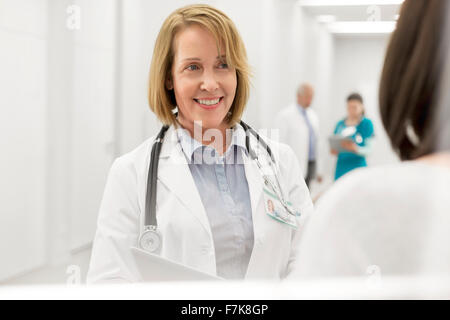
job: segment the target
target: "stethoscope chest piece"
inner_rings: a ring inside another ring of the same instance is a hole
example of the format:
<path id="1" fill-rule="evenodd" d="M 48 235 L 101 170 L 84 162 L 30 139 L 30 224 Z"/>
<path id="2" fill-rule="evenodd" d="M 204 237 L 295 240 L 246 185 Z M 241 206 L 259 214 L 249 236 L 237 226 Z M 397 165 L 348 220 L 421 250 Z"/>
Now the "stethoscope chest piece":
<path id="1" fill-rule="evenodd" d="M 146 228 L 142 234 L 139 241 L 140 247 L 144 250 L 150 253 L 158 254 L 160 252 L 161 248 L 162 239 L 161 238 L 161 234 L 157 231 L 155 227 L 149 226 L 151 227 L 146 227 Z"/>

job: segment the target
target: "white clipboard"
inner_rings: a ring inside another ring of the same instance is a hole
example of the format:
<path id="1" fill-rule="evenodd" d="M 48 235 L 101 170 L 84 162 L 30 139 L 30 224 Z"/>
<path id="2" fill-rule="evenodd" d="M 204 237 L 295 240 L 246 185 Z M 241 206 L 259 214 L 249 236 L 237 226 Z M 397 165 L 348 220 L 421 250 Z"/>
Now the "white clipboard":
<path id="1" fill-rule="evenodd" d="M 353 141 L 351 138 L 342 136 L 340 135 L 333 135 L 328 138 L 329 143 L 332 150 L 335 150 L 339 152 L 347 152 L 349 151 L 343 148 L 342 149 L 341 143 L 342 141 L 346 141 L 353 142 Z"/>
<path id="2" fill-rule="evenodd" d="M 224 280 L 224 279 L 214 275 L 208 274 L 203 272 L 159 256 L 154 254 L 149 253 L 141 249 L 135 247 L 131 247 L 132 254 L 136 262 L 139 271 L 144 282 L 179 281 L 211 281 Z"/>

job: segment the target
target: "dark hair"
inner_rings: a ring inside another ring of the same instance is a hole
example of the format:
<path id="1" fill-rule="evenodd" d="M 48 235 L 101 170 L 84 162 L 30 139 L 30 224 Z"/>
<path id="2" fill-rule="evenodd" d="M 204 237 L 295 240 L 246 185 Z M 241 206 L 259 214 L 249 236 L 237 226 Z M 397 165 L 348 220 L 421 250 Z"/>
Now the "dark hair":
<path id="1" fill-rule="evenodd" d="M 432 129 L 438 107 L 438 98 L 440 81 L 447 51 L 447 42 L 444 38 L 445 22 L 447 0 L 406 0 L 402 7 L 396 29 L 391 38 L 386 57 L 381 79 L 379 95 L 381 118 L 394 149 L 400 156 L 402 160 L 411 160 L 433 152 L 435 148 L 436 135 Z"/>
<path id="2" fill-rule="evenodd" d="M 358 93 L 351 93 L 347 98 L 347 102 L 354 100 L 358 101 L 362 104 L 364 103 L 363 100 L 362 96 Z"/>
<path id="3" fill-rule="evenodd" d="M 351 93 L 347 98 L 347 103 L 354 100 L 359 102 L 363 105 L 364 103 L 362 96 L 358 93 Z M 362 115 L 364 117 L 365 115 L 365 109 L 363 106 Z"/>

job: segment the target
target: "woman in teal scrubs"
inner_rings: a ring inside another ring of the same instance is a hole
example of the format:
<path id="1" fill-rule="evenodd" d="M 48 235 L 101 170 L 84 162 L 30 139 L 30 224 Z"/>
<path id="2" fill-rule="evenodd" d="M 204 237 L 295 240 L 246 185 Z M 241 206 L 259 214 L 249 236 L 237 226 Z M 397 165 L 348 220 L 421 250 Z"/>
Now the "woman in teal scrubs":
<path id="1" fill-rule="evenodd" d="M 335 174 L 335 180 L 339 179 L 343 175 L 357 168 L 363 167 L 367 167 L 366 157 L 370 151 L 370 142 L 374 135 L 374 129 L 372 121 L 364 116 L 363 98 L 357 93 L 352 93 L 347 99 L 347 105 L 348 117 L 338 122 L 335 129 L 334 134 L 349 138 L 341 143 L 342 151 L 332 150 L 331 152 L 338 156 Z"/>

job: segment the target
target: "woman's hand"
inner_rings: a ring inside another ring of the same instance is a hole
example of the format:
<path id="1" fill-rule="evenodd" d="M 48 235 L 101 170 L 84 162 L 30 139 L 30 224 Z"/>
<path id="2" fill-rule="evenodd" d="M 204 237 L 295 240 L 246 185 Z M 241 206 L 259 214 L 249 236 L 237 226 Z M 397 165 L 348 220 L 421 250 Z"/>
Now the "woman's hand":
<path id="1" fill-rule="evenodd" d="M 332 155 L 338 155 L 338 151 L 333 149 L 330 150 L 332 151 L 330 151 Z"/>
<path id="2" fill-rule="evenodd" d="M 343 140 L 345 141 L 341 141 L 341 145 L 345 150 L 356 153 L 358 152 L 358 146 L 352 141 Z"/>

